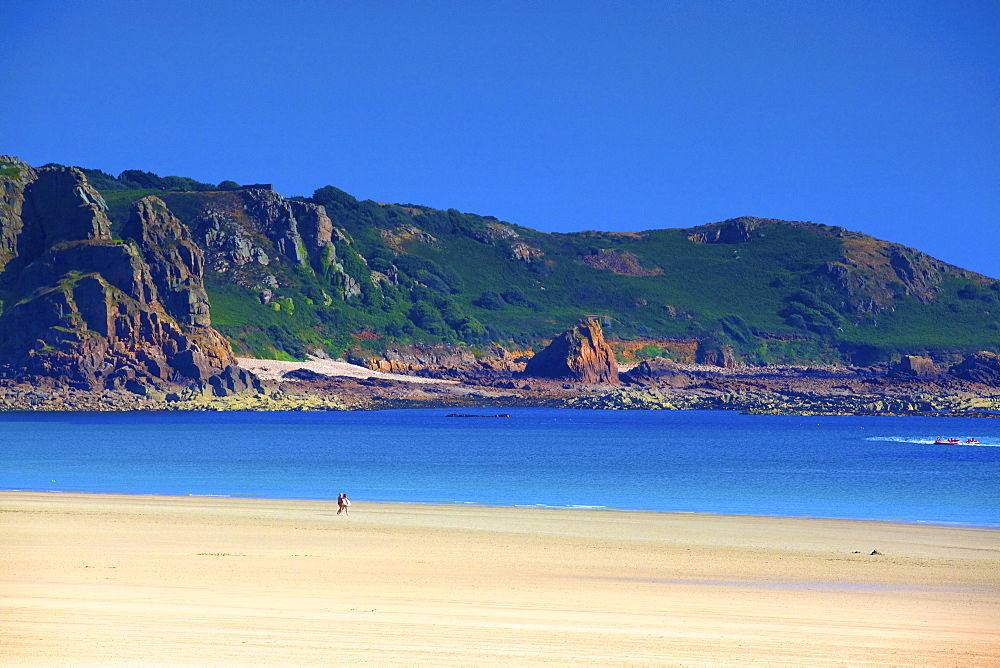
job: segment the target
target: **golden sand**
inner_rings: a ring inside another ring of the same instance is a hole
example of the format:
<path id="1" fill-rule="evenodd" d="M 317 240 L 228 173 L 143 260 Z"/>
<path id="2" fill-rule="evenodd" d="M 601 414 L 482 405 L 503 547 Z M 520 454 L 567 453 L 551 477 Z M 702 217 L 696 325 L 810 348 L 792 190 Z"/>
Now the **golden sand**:
<path id="1" fill-rule="evenodd" d="M 183 664 L 384 665 L 743 665 L 1000 665 L 1000 530 L 876 522 L 595 511 L 354 503 L 349 517 L 337 516 L 335 502 L 21 493 L 0 493 L 0 665 Z"/>

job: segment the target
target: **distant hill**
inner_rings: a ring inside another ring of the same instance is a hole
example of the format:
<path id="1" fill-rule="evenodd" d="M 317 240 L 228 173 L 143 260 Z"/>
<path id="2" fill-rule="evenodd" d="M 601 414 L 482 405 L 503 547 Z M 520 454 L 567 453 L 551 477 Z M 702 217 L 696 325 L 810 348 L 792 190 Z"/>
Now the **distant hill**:
<path id="1" fill-rule="evenodd" d="M 746 217 L 684 229 L 657 229 L 627 233 L 585 231 L 567 234 L 540 232 L 492 217 L 416 205 L 363 202 L 330 185 L 307 197 L 284 198 L 265 188 L 241 188 L 231 181 L 215 186 L 180 177 L 162 177 L 133 169 L 116 178 L 95 170 L 82 170 L 103 196 L 114 235 L 122 235 L 139 198 L 155 194 L 190 230 L 192 242 L 204 251 L 204 281 L 211 307 L 211 323 L 241 355 L 300 358 L 319 349 L 332 356 L 357 356 L 407 343 L 458 343 L 476 351 L 496 342 L 507 347 L 536 348 L 586 315 L 603 316 L 609 341 L 623 359 L 662 356 L 682 360 L 733 358 L 752 363 L 883 362 L 903 354 L 925 355 L 949 362 L 975 350 L 1000 351 L 1000 281 L 936 260 L 919 251 L 839 227 Z M 0 276 L 0 298 L 12 299 L 12 276 Z"/>

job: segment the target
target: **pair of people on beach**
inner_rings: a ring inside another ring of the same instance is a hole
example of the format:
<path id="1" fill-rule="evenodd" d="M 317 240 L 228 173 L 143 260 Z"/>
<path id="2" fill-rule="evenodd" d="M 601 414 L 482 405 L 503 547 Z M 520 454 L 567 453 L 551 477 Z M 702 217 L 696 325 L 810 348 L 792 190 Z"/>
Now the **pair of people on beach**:
<path id="1" fill-rule="evenodd" d="M 341 493 L 338 497 L 338 515 L 342 514 L 349 514 L 349 508 L 351 503 L 345 493 Z"/>

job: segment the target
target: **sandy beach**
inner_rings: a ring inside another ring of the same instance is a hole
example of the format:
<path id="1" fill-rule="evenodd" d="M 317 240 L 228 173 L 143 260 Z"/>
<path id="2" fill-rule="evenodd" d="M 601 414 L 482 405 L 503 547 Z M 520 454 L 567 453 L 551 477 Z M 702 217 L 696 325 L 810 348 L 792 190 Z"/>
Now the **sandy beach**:
<path id="1" fill-rule="evenodd" d="M 336 502 L 57 494 L 0 492 L 0 665 L 182 664 L 391 665 L 846 665 L 867 664 L 960 666 L 1000 664 L 1000 530 L 874 522 L 597 511 L 354 503 L 350 516 L 336 516 Z"/>
<path id="2" fill-rule="evenodd" d="M 400 381 L 421 384 L 455 384 L 455 381 L 373 371 L 360 366 L 337 360 L 321 359 L 311 356 L 308 361 L 289 361 L 251 358 L 237 358 L 240 367 L 251 371 L 264 380 L 274 380 L 280 382 L 284 380 L 284 374 L 294 371 L 305 370 L 333 377 L 368 378 Z"/>

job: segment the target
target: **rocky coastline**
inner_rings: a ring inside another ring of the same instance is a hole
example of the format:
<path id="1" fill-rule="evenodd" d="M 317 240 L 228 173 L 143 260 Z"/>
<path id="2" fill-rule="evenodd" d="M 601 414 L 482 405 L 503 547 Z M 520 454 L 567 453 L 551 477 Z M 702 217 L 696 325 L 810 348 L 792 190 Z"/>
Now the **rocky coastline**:
<path id="1" fill-rule="evenodd" d="M 302 372 L 286 371 L 275 379 L 258 381 L 258 387 L 220 397 L 210 390 L 191 389 L 167 395 L 136 394 L 124 389 L 96 390 L 0 381 L 0 411 L 275 411 L 384 410 L 405 408 L 496 409 L 519 407 L 551 407 L 612 410 L 733 410 L 751 414 L 824 415 L 919 415 L 978 417 L 1000 417 L 1000 383 L 976 381 L 948 376 L 925 379 L 897 375 L 893 368 L 805 367 L 738 367 L 726 369 L 704 365 L 678 365 L 664 360 L 622 372 L 619 384 L 575 382 L 568 378 L 554 379 L 532 377 L 520 372 L 485 369 L 426 369 L 411 381 L 381 377 L 374 371 L 370 377 L 331 376 L 310 371 L 304 362 Z M 448 379 L 452 382 L 427 383 L 430 378 Z M 660 373 L 650 377 L 648 367 L 658 368 Z"/>
<path id="2" fill-rule="evenodd" d="M 895 364 L 870 367 L 822 366 L 765 366 L 682 364 L 658 357 L 628 368 L 610 368 L 611 350 L 597 321 L 585 320 L 528 361 L 497 364 L 495 360 L 455 360 L 445 356 L 411 369 L 395 364 L 396 373 L 378 370 L 385 366 L 376 360 L 365 366 L 318 358 L 304 362 L 234 359 L 233 371 L 219 376 L 239 379 L 239 384 L 193 383 L 167 391 L 139 385 L 96 389 L 51 378 L 0 379 L 0 411 L 326 411 L 419 408 L 471 409 L 476 408 L 546 407 L 612 410 L 733 410 L 751 414 L 828 415 L 911 415 L 1000 417 L 1000 355 L 980 351 L 951 366 L 942 368 L 928 358 L 905 356 Z"/>

